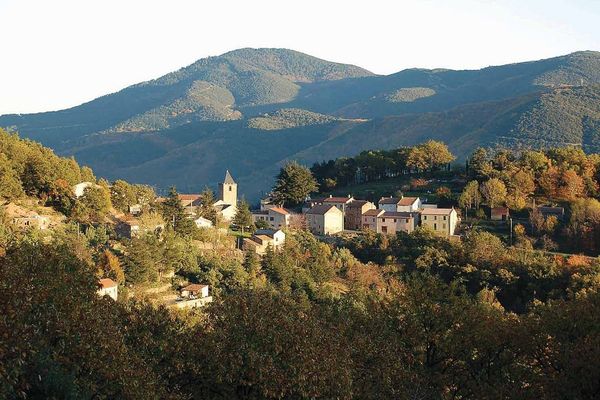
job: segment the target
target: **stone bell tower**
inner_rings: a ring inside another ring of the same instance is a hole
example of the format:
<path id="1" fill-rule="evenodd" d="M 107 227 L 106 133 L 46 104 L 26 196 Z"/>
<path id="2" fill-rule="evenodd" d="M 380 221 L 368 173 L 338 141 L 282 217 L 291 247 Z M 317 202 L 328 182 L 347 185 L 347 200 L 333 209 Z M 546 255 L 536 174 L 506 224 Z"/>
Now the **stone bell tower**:
<path id="1" fill-rule="evenodd" d="M 224 204 L 228 204 L 237 207 L 237 183 L 233 179 L 229 171 L 227 169 L 225 177 L 224 182 L 219 184 L 220 195 L 220 199 Z"/>

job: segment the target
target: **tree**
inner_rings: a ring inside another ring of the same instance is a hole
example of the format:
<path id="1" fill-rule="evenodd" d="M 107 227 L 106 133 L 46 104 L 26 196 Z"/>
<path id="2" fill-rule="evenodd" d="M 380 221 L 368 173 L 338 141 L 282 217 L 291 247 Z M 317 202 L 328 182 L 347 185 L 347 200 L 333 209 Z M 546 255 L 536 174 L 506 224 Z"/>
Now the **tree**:
<path id="1" fill-rule="evenodd" d="M 111 198 L 112 205 L 118 210 L 122 212 L 128 212 L 130 205 L 136 204 L 136 195 L 134 190 L 132 186 L 128 183 L 122 180 L 116 180 L 110 188 Z"/>
<path id="2" fill-rule="evenodd" d="M 503 202 L 505 198 L 507 193 L 506 188 L 503 182 L 499 179 L 495 178 L 492 178 L 485 182 L 481 186 L 481 192 L 490 207 L 493 208 Z"/>
<path id="3" fill-rule="evenodd" d="M 17 174 L 12 167 L 8 159 L 4 153 L 0 153 L 0 198 L 4 198 L 10 200 L 18 198 L 24 195 L 24 194 L 21 182 Z"/>
<path id="4" fill-rule="evenodd" d="M 242 199 L 238 204 L 237 208 L 236 213 L 232 221 L 232 223 L 241 229 L 243 234 L 244 229 L 253 226 L 253 222 L 252 213 L 250 212 L 249 205 L 246 201 Z"/>
<path id="5" fill-rule="evenodd" d="M 432 140 L 430 140 L 422 144 L 413 147 L 409 152 L 406 164 L 410 168 L 423 171 L 424 170 L 435 170 L 455 160 L 454 155 L 449 151 L 448 147 L 444 143 Z"/>
<path id="6" fill-rule="evenodd" d="M 483 148 L 477 148 L 471 156 L 469 160 L 468 165 L 470 175 L 478 179 L 484 179 L 489 178 L 493 171 L 493 168 L 489 159 L 487 151 Z"/>
<path id="7" fill-rule="evenodd" d="M 106 249 L 101 254 L 97 266 L 98 271 L 97 274 L 98 278 L 103 278 L 107 277 L 113 279 L 119 284 L 124 283 L 125 279 L 125 275 L 119 260 L 117 256 L 113 254 L 110 250 Z"/>
<path id="8" fill-rule="evenodd" d="M 105 188 L 96 186 L 90 186 L 85 189 L 83 194 L 76 202 L 72 212 L 72 217 L 79 222 L 85 223 L 96 222 L 101 222 L 107 215 L 111 207 L 110 196 L 108 192 Z"/>
<path id="9" fill-rule="evenodd" d="M 195 229 L 195 224 L 187 215 L 177 192 L 175 187 L 171 187 L 167 198 L 162 205 L 162 213 L 163 217 L 168 224 L 170 224 L 174 231 L 185 236 L 191 235 Z"/>
<path id="10" fill-rule="evenodd" d="M 477 181 L 473 180 L 468 183 L 463 190 L 463 191 L 459 197 L 459 205 L 464 208 L 468 208 L 469 209 L 474 208 L 478 209 L 481 197 L 479 189 L 479 185 Z"/>
<path id="11" fill-rule="evenodd" d="M 280 171 L 277 177 L 277 180 L 273 189 L 273 198 L 275 202 L 282 205 L 287 204 L 292 205 L 296 205 L 304 201 L 309 194 L 316 191 L 318 187 L 317 183 L 309 169 L 294 161 L 286 164 Z"/>
<path id="12" fill-rule="evenodd" d="M 200 200 L 201 204 L 199 208 L 199 215 L 205 218 L 210 220 L 215 227 L 217 224 L 217 213 L 213 205 L 214 205 L 215 201 L 215 197 L 213 192 L 210 188 L 206 187 L 203 190 L 200 195 Z"/>

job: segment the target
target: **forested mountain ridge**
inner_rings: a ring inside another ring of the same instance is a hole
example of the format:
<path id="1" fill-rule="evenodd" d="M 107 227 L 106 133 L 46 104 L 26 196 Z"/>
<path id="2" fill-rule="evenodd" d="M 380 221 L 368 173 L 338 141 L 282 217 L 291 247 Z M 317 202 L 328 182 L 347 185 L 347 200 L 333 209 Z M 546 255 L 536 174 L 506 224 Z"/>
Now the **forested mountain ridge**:
<path id="1" fill-rule="evenodd" d="M 586 150 L 596 150 L 600 144 L 600 88 L 600 52 L 586 51 L 548 59 L 466 71 L 410 69 L 386 76 L 377 75 L 356 66 L 333 63 L 286 49 L 240 49 L 215 57 L 206 58 L 160 78 L 138 84 L 67 110 L 27 115 L 0 116 L 0 125 L 15 128 L 23 136 L 38 140 L 64 155 L 72 155 L 107 178 L 123 177 L 164 188 L 173 183 L 179 187 L 197 190 L 199 185 L 216 182 L 225 167 L 231 169 L 245 186 L 251 198 L 269 187 L 269 179 L 285 160 L 296 158 L 309 163 L 335 157 L 353 155 L 365 149 L 412 145 L 430 138 L 444 140 L 460 159 L 478 146 L 510 145 L 538 147 L 582 144 Z"/>

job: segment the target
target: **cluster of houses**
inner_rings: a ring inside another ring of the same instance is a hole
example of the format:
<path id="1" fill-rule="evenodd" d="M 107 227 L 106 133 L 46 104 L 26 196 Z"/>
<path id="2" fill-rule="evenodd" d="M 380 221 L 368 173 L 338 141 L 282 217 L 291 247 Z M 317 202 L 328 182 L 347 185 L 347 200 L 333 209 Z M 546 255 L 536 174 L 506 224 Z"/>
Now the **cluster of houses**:
<path id="1" fill-rule="evenodd" d="M 337 197 L 331 197 L 308 199 L 301 210 L 307 228 L 316 235 L 330 235 L 345 231 L 371 230 L 378 233 L 389 234 L 394 234 L 401 231 L 410 233 L 418 226 L 426 226 L 442 236 L 453 236 L 459 221 L 458 214 L 454 208 L 439 208 L 433 204 L 424 204 L 419 197 L 385 197 L 380 199 L 377 205 L 367 200 L 355 199 L 351 196 Z M 252 213 L 254 221 L 264 221 L 268 223 L 271 229 L 283 229 L 288 227 L 293 216 L 290 212 L 278 206 L 270 205 L 268 201 L 261 201 L 261 209 Z"/>

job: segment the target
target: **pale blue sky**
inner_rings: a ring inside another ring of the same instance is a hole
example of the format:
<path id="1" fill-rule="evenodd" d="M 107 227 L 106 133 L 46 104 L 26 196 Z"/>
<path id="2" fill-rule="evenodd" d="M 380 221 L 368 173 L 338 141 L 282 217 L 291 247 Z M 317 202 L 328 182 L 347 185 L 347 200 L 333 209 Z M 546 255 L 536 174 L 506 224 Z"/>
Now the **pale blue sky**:
<path id="1" fill-rule="evenodd" d="M 2 29 L 0 40 L 0 114 L 54 110 L 73 106 L 141 81 L 151 79 L 189 64 L 197 59 L 243 47 L 289 47 L 328 60 L 357 64 L 376 73 L 387 74 L 411 67 L 469 69 L 556 56 L 579 50 L 600 50 L 600 0 L 512 0 L 500 1 L 474 0 L 366 1 L 344 0 L 257 0 L 163 1 L 139 0 L 0 0 L 0 22 Z"/>

